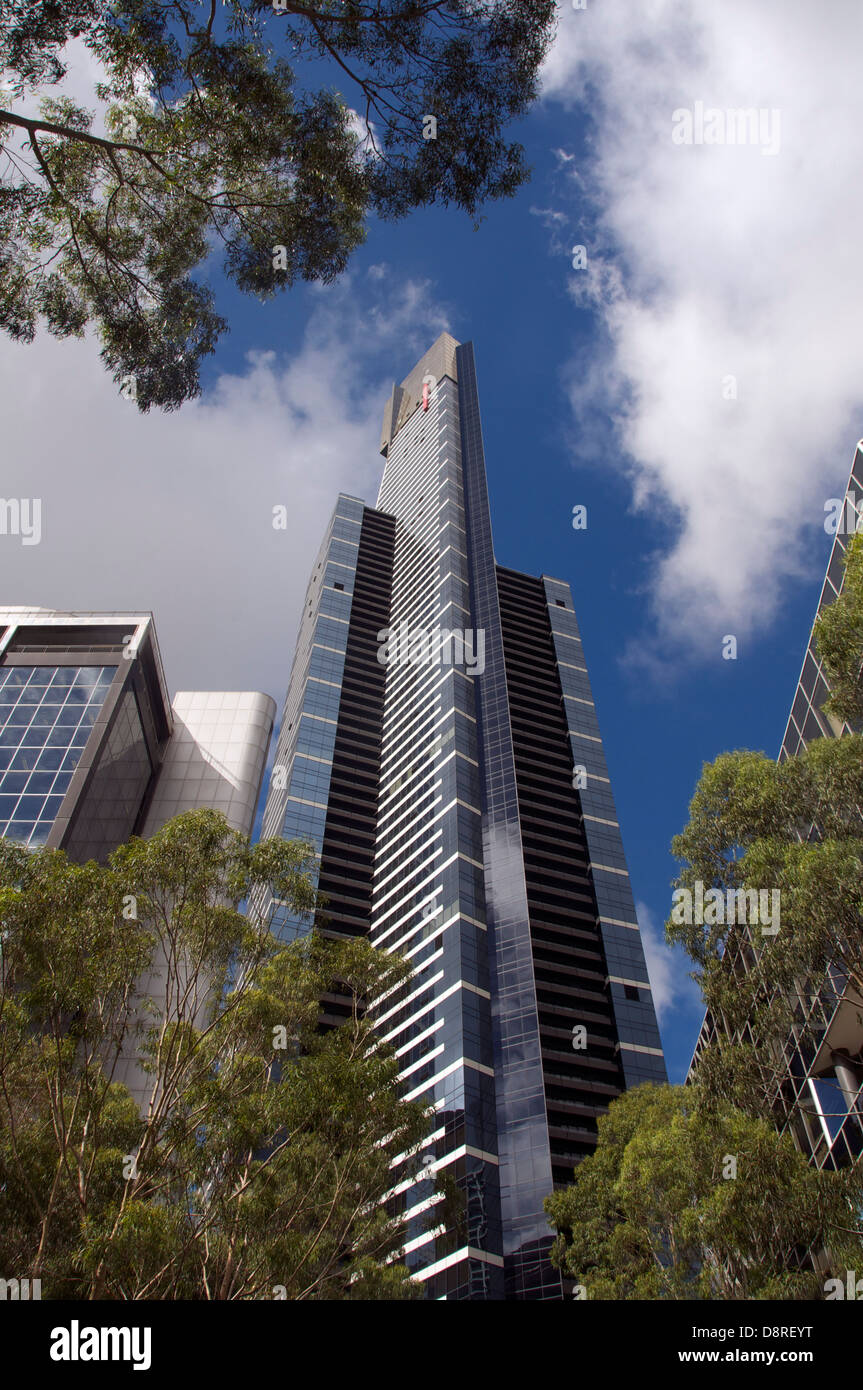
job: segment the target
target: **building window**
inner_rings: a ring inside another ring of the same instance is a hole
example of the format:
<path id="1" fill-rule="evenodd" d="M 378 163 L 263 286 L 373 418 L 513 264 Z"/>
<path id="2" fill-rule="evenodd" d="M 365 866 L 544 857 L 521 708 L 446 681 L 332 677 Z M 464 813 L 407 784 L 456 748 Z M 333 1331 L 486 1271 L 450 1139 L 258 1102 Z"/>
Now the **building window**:
<path id="1" fill-rule="evenodd" d="M 344 584 L 339 582 L 334 582 L 334 588 L 340 591 L 344 591 Z"/>
<path id="2" fill-rule="evenodd" d="M 639 1001 L 640 997 L 638 988 L 629 984 L 624 984 L 624 990 L 626 999 L 635 1001 Z"/>
<path id="3" fill-rule="evenodd" d="M 557 598 L 556 602 L 557 606 L 566 607 L 565 601 Z"/>
<path id="4" fill-rule="evenodd" d="M 116 668 L 112 666 L 35 666 L 11 665 L 0 668 L 0 835 L 34 848 L 45 843 L 89 737 L 101 710 Z"/>

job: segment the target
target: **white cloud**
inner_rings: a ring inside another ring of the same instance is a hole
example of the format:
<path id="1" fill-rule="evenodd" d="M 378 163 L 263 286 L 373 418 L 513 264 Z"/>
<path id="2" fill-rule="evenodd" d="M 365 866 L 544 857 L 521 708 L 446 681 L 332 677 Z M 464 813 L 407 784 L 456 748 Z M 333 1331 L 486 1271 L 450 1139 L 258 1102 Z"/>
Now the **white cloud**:
<path id="1" fill-rule="evenodd" d="M 94 115 L 93 134 L 106 134 L 104 119 L 106 104 L 97 97 L 95 89 L 97 83 L 105 81 L 107 71 L 92 51 L 81 39 L 74 39 L 65 45 L 60 55 L 67 71 L 59 83 L 41 88 L 37 91 L 28 91 L 24 97 L 10 101 L 8 96 L 4 96 L 7 110 L 13 110 L 30 117 L 38 117 L 41 99 L 46 98 L 55 100 L 63 96 L 68 97 Z M 12 77 L 7 74 L 5 81 L 10 82 Z"/>
<path id="2" fill-rule="evenodd" d="M 103 370 L 94 338 L 59 342 L 44 334 L 25 347 L 0 336 L 0 414 L 4 422 L 3 496 L 41 499 L 42 541 L 25 547 L 18 536 L 0 536 L 0 597 L 3 603 L 90 610 L 123 608 L 153 610 L 170 688 L 261 688 L 281 700 L 289 673 L 299 614 L 312 564 L 339 490 L 374 503 L 383 462 L 378 452 L 383 407 L 395 373 L 401 377 L 450 321 L 424 281 L 410 280 L 383 263 L 370 268 L 366 282 L 350 271 L 333 286 L 309 285 L 312 306 L 301 348 L 292 358 L 273 351 L 250 352 L 241 373 L 222 372 L 202 398 L 170 414 L 141 415 Z M 62 53 L 68 71 L 62 82 L 17 104 L 27 114 L 37 114 L 39 96 L 64 94 L 96 113 L 95 131 L 104 132 L 104 108 L 93 91 L 105 73 L 82 41 L 72 41 Z M 273 529 L 273 507 L 288 506 L 288 530 Z M 270 307 L 271 330 L 278 327 L 279 302 Z M 357 134 L 369 133 L 357 115 Z"/>
<path id="3" fill-rule="evenodd" d="M 549 229 L 559 225 L 566 224 L 569 220 L 568 215 L 562 211 L 549 208 L 540 208 L 532 205 L 529 210 L 530 215 L 538 217 L 542 220 L 544 226 Z"/>
<path id="4" fill-rule="evenodd" d="M 566 235 L 570 220 L 569 213 L 549 207 L 543 208 L 531 206 L 529 210 L 530 215 L 540 219 L 544 228 L 549 234 L 549 249 L 552 254 L 561 254 L 572 239 Z"/>
<path id="5" fill-rule="evenodd" d="M 863 198 L 863 95 L 857 61 L 863 38 L 863 11 L 855 0 L 833 0 L 829 25 L 809 0 L 726 0 L 720 5 L 695 4 L 693 0 L 608 0 L 581 11 L 561 8 L 559 35 L 544 72 L 545 97 L 590 117 L 589 157 L 565 168 L 589 227 L 590 270 L 568 276 L 573 298 L 597 307 L 606 337 L 604 356 L 572 365 L 571 400 L 582 427 L 582 448 L 631 474 L 636 506 L 655 508 L 668 524 L 668 540 L 648 576 L 658 630 L 666 645 L 707 643 L 717 653 L 719 634 L 746 634 L 768 619 L 787 577 L 800 572 L 823 521 L 823 500 L 843 488 L 863 415 L 863 261 L 858 250 Z M 756 147 L 672 144 L 672 112 L 699 102 L 707 107 L 779 109 L 782 147 L 772 158 Z M 611 457 L 600 427 L 606 410 L 617 410 L 620 437 Z M 723 399 L 723 380 L 736 378 L 737 399 Z"/>
<path id="6" fill-rule="evenodd" d="M 378 450 L 382 411 L 394 372 L 403 375 L 448 322 L 425 284 L 398 278 L 361 290 L 349 276 L 316 294 L 302 347 L 292 358 L 271 351 L 252 354 L 241 373 L 222 373 L 203 399 L 171 414 L 140 415 L 103 370 L 93 340 L 58 342 L 46 336 L 27 347 L 0 338 L 0 413 L 4 422 L 3 496 L 42 499 L 42 543 L 26 547 L 17 536 L 0 536 L 0 594 L 3 602 L 85 610 L 125 608 L 153 610 L 170 688 L 261 688 L 281 700 L 290 670 L 300 605 L 325 525 L 340 489 L 374 503 L 382 465 Z M 273 507 L 288 505 L 288 530 L 273 530 Z"/>
<path id="7" fill-rule="evenodd" d="M 637 902 L 636 909 L 656 1015 L 660 1022 L 665 1021 L 670 1013 L 681 1009 L 698 1011 L 701 1007 L 700 995 L 696 983 L 689 978 L 690 963 L 680 947 L 671 948 L 666 944 L 662 928 L 657 925 L 653 914 L 645 903 Z"/>
<path id="8" fill-rule="evenodd" d="M 361 164 L 369 156 L 375 159 L 381 158 L 380 135 L 377 125 L 352 108 L 348 108 L 348 129 L 354 136 L 356 140 L 356 155 Z"/>

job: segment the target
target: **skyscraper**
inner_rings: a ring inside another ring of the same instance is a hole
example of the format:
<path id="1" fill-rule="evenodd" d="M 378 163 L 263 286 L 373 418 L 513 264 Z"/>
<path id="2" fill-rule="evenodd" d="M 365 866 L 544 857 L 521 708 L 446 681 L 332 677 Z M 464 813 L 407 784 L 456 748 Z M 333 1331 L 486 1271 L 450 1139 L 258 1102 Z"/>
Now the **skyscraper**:
<path id="1" fill-rule="evenodd" d="M 547 1258 L 551 1237 L 542 1201 L 595 1145 L 597 1116 L 629 1085 L 665 1079 L 664 1062 L 614 805 L 569 586 L 559 579 L 530 577 L 495 565 L 473 350 L 444 333 L 389 397 L 380 447 L 386 461 L 376 507 L 340 496 L 309 584 L 261 833 L 310 839 L 320 854 L 319 888 L 329 896 L 317 923 L 324 931 L 366 935 L 377 948 L 401 953 L 414 966 L 411 980 L 377 1007 L 378 1028 L 399 1054 L 404 1095 L 433 1106 L 436 1121 L 424 1158 L 426 1175 L 445 1168 L 463 1195 L 463 1216 L 443 1216 L 431 1182 L 394 1173 L 393 1205 L 406 1213 L 406 1261 L 434 1298 L 561 1298 L 562 1282 Z M 273 902 L 272 925 L 287 938 L 306 927 Z"/>
<path id="2" fill-rule="evenodd" d="M 777 1126 L 791 1133 L 802 1152 L 818 1167 L 843 1167 L 858 1162 L 863 1151 L 863 1113 L 859 1098 L 863 1077 L 863 1027 L 860 1002 L 839 972 L 832 972 L 834 987 L 816 993 L 802 986 L 798 989 L 794 1020 L 774 1071 L 772 1105 Z M 800 755 L 818 738 L 841 737 L 852 730 L 822 709 L 831 689 L 818 655 L 813 624 L 779 754 L 779 762 Z M 844 558 L 853 533 L 863 528 L 863 439 L 857 444 L 845 497 L 827 502 L 825 530 L 835 521 L 834 539 L 815 618 L 840 595 L 844 579 Z M 703 1022 L 690 1067 L 690 1077 L 695 1076 L 702 1051 L 718 1037 L 718 1022 L 708 1011 Z"/>

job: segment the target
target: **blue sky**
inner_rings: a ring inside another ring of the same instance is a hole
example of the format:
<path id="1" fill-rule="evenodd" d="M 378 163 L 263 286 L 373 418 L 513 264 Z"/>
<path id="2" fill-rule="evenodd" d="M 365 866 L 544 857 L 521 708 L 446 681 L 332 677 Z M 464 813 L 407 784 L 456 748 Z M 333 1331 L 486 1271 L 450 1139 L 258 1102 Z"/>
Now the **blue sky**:
<path id="1" fill-rule="evenodd" d="M 746 746 L 777 755 L 829 553 L 823 501 L 843 492 L 863 418 L 859 316 L 860 86 L 855 67 L 863 26 L 857 5 L 834 0 L 829 27 L 802 1 L 731 0 L 709 15 L 682 0 L 649 0 L 636 13 L 622 0 L 589 0 L 586 12 L 563 6 L 542 100 L 516 131 L 536 172 L 514 200 L 487 207 L 481 227 L 448 210 L 426 210 L 395 226 L 371 221 L 367 242 L 335 287 L 302 287 L 263 306 L 240 297 L 210 271 L 231 330 L 206 368 L 204 399 L 171 416 L 139 417 L 101 372 L 93 343 L 0 344 L 4 418 L 10 420 L 5 493 L 43 498 L 44 540 L 38 548 L 0 547 L 3 600 L 63 607 L 153 609 L 171 688 L 259 688 L 283 698 L 305 581 L 336 491 L 347 490 L 374 502 L 382 462 L 376 452 L 381 413 L 391 380 L 401 379 L 442 328 L 475 343 L 497 559 L 507 566 L 571 581 L 654 983 L 671 1079 L 682 1080 L 702 1013 L 685 964 L 659 944 L 674 868 L 668 843 L 683 824 L 701 765 L 725 750 Z M 697 103 L 781 111 L 782 145 L 773 156 L 756 147 L 675 147 L 671 113 Z M 272 532 L 272 505 L 291 507 L 288 532 Z M 738 635 L 738 660 L 722 660 L 721 638 Z M 588 269 L 572 269 L 571 246 L 588 246 Z M 588 529 L 572 530 L 574 504 L 588 506 Z M 723 397 L 721 381 L 736 377 L 737 398 Z"/>

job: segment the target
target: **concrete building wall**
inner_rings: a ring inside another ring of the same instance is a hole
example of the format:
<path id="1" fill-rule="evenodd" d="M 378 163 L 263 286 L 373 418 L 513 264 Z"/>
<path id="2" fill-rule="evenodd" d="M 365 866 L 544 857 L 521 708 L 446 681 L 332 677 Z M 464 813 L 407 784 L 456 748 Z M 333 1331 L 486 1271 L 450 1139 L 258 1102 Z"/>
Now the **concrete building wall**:
<path id="1" fill-rule="evenodd" d="M 259 692 L 180 692 L 172 705 L 174 729 L 144 823 L 143 838 L 150 838 L 172 818 L 188 810 L 208 807 L 222 812 L 232 828 L 243 834 L 251 834 L 276 711 L 275 701 Z M 173 1014 L 183 986 L 181 963 L 171 969 L 162 948 L 157 948 L 152 971 L 138 982 L 138 994 L 142 1004 L 136 1025 L 143 1030 L 151 1019 L 142 1002 L 152 998 L 160 1014 Z M 141 1109 L 147 1109 L 152 1091 L 152 1078 L 143 1071 L 138 1060 L 141 1033 L 130 1036 L 112 1078 L 126 1085 Z M 191 1014 L 200 1022 L 209 997 L 205 981 L 201 980 L 191 1001 Z"/>
<path id="2" fill-rule="evenodd" d="M 246 835 L 251 833 L 276 711 L 274 699 L 259 692 L 179 692 L 173 702 L 174 731 L 166 751 L 156 788 L 145 820 L 143 834 L 146 839 L 179 813 L 204 806 L 221 811 L 233 828 Z"/>

